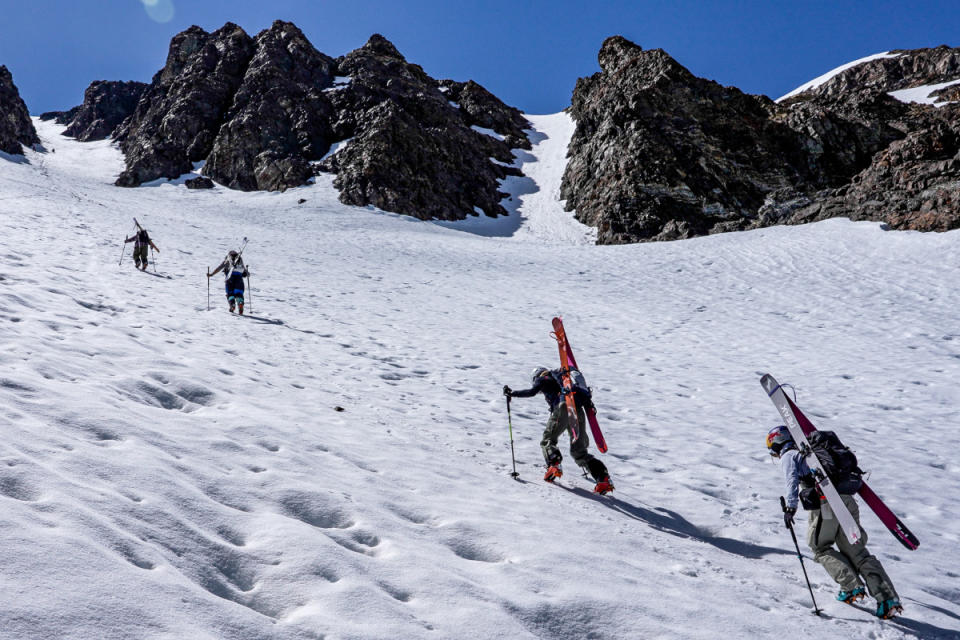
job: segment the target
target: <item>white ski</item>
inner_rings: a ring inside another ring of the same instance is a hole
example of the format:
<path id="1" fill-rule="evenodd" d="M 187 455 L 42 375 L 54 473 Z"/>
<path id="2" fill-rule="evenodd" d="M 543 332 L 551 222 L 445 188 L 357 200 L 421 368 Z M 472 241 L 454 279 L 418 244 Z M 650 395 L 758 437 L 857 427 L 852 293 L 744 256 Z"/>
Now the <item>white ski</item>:
<path id="1" fill-rule="evenodd" d="M 858 544 L 862 539 L 863 535 L 855 520 L 843 501 L 833 484 L 824 471 L 818 459 L 811 449 L 809 442 L 791 408 L 790 403 L 782 388 L 771 375 L 765 374 L 760 382 L 777 409 L 791 434 L 806 462 L 815 475 L 816 483 L 821 493 L 826 499 L 830 510 L 837 519 L 848 540 L 852 544 Z M 822 511 L 822 516 L 827 517 L 826 513 Z"/>

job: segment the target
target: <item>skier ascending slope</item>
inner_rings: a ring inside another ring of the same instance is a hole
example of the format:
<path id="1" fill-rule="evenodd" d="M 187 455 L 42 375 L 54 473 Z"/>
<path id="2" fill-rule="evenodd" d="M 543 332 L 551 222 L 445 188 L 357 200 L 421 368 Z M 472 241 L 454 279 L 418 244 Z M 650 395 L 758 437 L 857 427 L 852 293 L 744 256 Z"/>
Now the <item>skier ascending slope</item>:
<path id="1" fill-rule="evenodd" d="M 226 294 L 229 304 L 229 311 L 233 313 L 236 305 L 241 316 L 244 312 L 244 280 L 249 274 L 243 262 L 242 256 L 236 250 L 231 250 L 222 263 L 212 272 L 207 274 L 208 278 L 223 270 L 225 275 L 225 286 Z"/>
<path id="2" fill-rule="evenodd" d="M 585 388 L 575 388 L 574 394 L 577 410 L 577 424 L 572 424 L 567 412 L 561 380 L 561 370 L 550 370 L 539 366 L 532 374 L 532 385 L 530 389 L 514 391 L 508 386 L 504 386 L 504 395 L 508 397 L 532 397 L 542 392 L 550 409 L 550 416 L 540 445 L 548 468 L 543 479 L 550 482 L 562 476 L 562 455 L 557 446 L 560 435 L 566 430 L 571 436 L 570 452 L 576 463 L 590 473 L 597 484 L 594 491 L 602 495 L 611 492 L 614 488 L 605 465 L 588 452 L 589 439 L 583 427 L 586 423 L 585 409 L 591 409 L 593 405 L 589 390 Z"/>
<path id="3" fill-rule="evenodd" d="M 145 272 L 148 265 L 148 253 L 151 246 L 158 254 L 160 250 L 156 246 L 145 229 L 141 227 L 137 223 L 137 230 L 133 236 L 125 239 L 125 243 L 135 242 L 133 254 L 135 267 Z"/>
<path id="4" fill-rule="evenodd" d="M 841 587 L 836 599 L 850 604 L 865 597 L 864 583 L 878 603 L 876 615 L 881 618 L 891 618 L 902 611 L 902 606 L 893 585 L 878 559 L 866 549 L 867 535 L 860 525 L 858 505 L 853 496 L 843 493 L 842 487 L 838 485 L 842 499 L 862 533 L 862 538 L 855 544 L 851 544 L 840 528 L 839 522 L 815 488 L 814 476 L 786 426 L 776 426 L 768 432 L 766 443 L 771 455 L 780 459 L 786 482 L 786 506 L 784 512 L 784 524 L 790 528 L 799 502 L 810 512 L 808 526 L 808 545 L 814 553 L 814 558 Z M 804 487 L 802 501 L 800 487 Z"/>

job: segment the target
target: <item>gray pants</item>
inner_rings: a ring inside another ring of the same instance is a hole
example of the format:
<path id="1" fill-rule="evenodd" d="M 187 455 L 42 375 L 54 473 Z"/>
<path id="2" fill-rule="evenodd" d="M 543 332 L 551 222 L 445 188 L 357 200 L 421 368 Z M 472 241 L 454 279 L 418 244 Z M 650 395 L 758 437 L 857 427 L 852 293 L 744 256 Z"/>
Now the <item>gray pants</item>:
<path id="1" fill-rule="evenodd" d="M 867 537 L 866 531 L 861 527 L 862 539 L 857 545 L 851 545 L 840 527 L 837 518 L 831 513 L 831 518 L 823 518 L 821 510 L 814 510 L 810 512 L 808 528 L 808 545 L 814 553 L 814 560 L 822 565 L 829 575 L 846 591 L 863 586 L 864 581 L 869 593 L 879 602 L 898 597 L 896 591 L 878 559 L 870 553 L 866 547 Z M 841 498 L 860 527 L 859 510 L 856 500 L 852 496 L 844 495 Z"/>
<path id="2" fill-rule="evenodd" d="M 566 404 L 562 403 L 551 412 L 541 443 L 541 447 L 547 465 L 558 464 L 563 458 L 557 446 L 559 437 L 565 432 L 570 432 L 571 438 L 570 453 L 576 463 L 581 467 L 590 472 L 594 479 L 599 480 L 607 476 L 606 467 L 587 451 L 590 442 L 586 428 L 587 423 L 585 413 L 582 407 L 578 406 L 577 411 L 578 423 L 576 427 L 577 439 L 573 440 L 573 430 L 569 422 Z"/>

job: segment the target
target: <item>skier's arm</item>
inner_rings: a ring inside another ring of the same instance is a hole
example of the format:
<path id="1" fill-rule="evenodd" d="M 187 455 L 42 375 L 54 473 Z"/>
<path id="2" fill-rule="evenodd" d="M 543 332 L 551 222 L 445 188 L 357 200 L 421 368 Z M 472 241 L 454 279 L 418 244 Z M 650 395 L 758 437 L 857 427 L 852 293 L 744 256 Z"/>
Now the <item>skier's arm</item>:
<path id="1" fill-rule="evenodd" d="M 152 240 L 148 240 L 148 241 L 150 245 L 155 251 L 160 252 L 159 248 L 157 247 Z"/>
<path id="2" fill-rule="evenodd" d="M 789 452 L 781 457 L 781 467 L 783 471 L 785 480 L 786 502 L 788 507 L 796 510 L 798 505 L 799 485 L 800 478 L 799 471 L 799 464 L 800 458 L 799 454 Z"/>
<path id="3" fill-rule="evenodd" d="M 125 243 L 127 243 L 135 241 L 137 236 L 135 235 L 129 238 L 125 239 Z"/>
<path id="4" fill-rule="evenodd" d="M 213 271 L 209 274 L 209 276 L 213 276 L 219 272 L 225 267 L 226 263 L 227 262 L 223 262 Z"/>
<path id="5" fill-rule="evenodd" d="M 524 390 L 511 390 L 510 395 L 514 397 L 533 397 L 542 390 L 542 384 L 540 379 L 538 379 L 532 388 Z"/>

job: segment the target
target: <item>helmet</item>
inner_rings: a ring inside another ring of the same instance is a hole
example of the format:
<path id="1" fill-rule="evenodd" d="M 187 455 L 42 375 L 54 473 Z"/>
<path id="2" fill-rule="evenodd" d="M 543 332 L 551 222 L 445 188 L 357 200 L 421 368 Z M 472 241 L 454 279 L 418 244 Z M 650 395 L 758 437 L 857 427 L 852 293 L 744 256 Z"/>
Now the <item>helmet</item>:
<path id="1" fill-rule="evenodd" d="M 793 445 L 794 441 L 788 429 L 785 425 L 780 425 L 771 429 L 768 433 L 766 439 L 766 445 L 769 451 L 772 456 L 779 456 L 783 449 L 789 445 Z"/>
<path id="2" fill-rule="evenodd" d="M 229 256 L 235 258 L 238 254 L 236 250 L 233 250 L 229 251 Z"/>
<path id="3" fill-rule="evenodd" d="M 532 373 L 532 380 L 535 384 L 540 377 L 549 372 L 548 368 L 542 367 L 536 367 Z"/>

